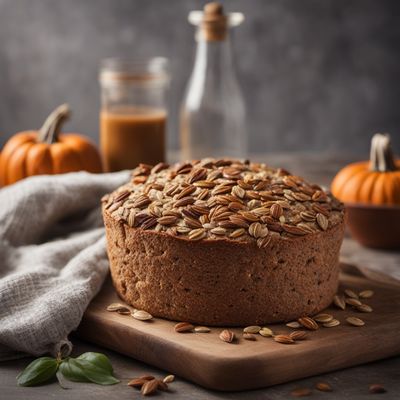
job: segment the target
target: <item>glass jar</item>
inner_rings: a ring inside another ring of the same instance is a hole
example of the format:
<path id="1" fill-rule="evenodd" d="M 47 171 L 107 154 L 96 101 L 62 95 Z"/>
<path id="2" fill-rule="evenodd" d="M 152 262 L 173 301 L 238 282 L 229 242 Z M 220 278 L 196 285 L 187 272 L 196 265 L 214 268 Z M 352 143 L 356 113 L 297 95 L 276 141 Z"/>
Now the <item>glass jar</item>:
<path id="1" fill-rule="evenodd" d="M 100 146 L 102 153 L 105 170 L 109 172 L 135 168 L 140 162 L 154 165 L 165 160 L 165 143 L 167 115 L 166 98 L 166 92 L 169 82 L 169 75 L 167 71 L 167 59 L 158 57 L 146 61 L 112 58 L 103 60 L 100 71 L 101 99 L 100 124 Z"/>
<path id="2" fill-rule="evenodd" d="M 223 7 L 218 3 L 209 3 L 205 5 L 204 11 L 192 11 L 189 15 L 189 22 L 197 27 L 196 37 L 197 43 L 196 55 L 193 69 L 180 110 L 180 127 L 181 153 L 183 159 L 199 159 L 205 157 L 225 158 L 223 157 L 240 158 L 246 157 L 245 105 L 236 76 L 230 42 L 230 28 L 240 25 L 245 17 L 240 13 L 224 14 Z"/>

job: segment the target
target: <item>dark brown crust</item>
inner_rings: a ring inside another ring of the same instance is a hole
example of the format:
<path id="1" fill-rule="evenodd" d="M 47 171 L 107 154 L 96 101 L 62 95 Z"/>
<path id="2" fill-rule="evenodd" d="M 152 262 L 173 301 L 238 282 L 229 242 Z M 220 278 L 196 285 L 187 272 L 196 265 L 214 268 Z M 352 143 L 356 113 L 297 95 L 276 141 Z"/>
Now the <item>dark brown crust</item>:
<path id="1" fill-rule="evenodd" d="M 111 273 L 116 290 L 126 302 L 137 308 L 146 310 L 155 316 L 180 321 L 185 321 L 212 326 L 239 326 L 287 321 L 306 315 L 313 315 L 328 306 L 337 290 L 339 267 L 339 252 L 344 233 L 344 221 L 324 231 L 293 238 L 273 237 L 267 248 L 259 249 L 255 243 L 246 243 L 227 240 L 203 240 L 196 242 L 153 231 L 130 227 L 114 218 L 103 208 Z"/>

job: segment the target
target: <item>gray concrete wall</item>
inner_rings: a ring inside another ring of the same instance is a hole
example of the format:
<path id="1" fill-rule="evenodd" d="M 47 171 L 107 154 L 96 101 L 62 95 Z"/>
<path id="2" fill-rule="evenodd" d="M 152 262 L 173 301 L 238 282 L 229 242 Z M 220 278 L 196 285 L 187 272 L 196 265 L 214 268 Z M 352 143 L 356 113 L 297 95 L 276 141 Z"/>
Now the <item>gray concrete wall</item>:
<path id="1" fill-rule="evenodd" d="M 245 12 L 246 22 L 235 32 L 234 43 L 238 73 L 248 107 L 248 133 L 251 151 L 326 150 L 367 153 L 371 134 L 377 131 L 392 132 L 396 148 L 400 153 L 400 1 L 393 0 L 228 0 L 224 4 L 228 10 Z M 178 141 L 176 118 L 185 83 L 192 67 L 194 47 L 193 28 L 186 22 L 188 12 L 203 5 L 204 1 L 183 0 L 0 0 L 0 144 L 14 132 L 38 126 L 53 107 L 64 102 L 70 102 L 75 114 L 67 128 L 98 138 L 99 93 L 97 79 L 98 63 L 103 57 L 120 55 L 136 57 L 163 55 L 171 59 L 173 79 L 170 95 L 171 112 L 169 138 L 170 148 L 176 148 Z"/>

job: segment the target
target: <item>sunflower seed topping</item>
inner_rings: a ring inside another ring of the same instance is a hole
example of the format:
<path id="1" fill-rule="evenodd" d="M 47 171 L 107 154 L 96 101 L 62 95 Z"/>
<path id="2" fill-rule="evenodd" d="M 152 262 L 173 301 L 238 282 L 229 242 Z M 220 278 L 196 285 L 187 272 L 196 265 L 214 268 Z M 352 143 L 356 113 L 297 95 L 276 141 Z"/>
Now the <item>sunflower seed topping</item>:
<path id="1" fill-rule="evenodd" d="M 343 206 L 319 187 L 309 183 L 303 179 L 284 170 L 271 168 L 264 164 L 223 159 L 219 160 L 208 158 L 199 161 L 182 163 L 172 166 L 162 163 L 152 166 L 141 163 L 132 173 L 132 180 L 112 193 L 103 197 L 104 210 L 114 218 L 133 229 L 152 230 L 172 236 L 186 238 L 192 241 L 203 240 L 232 240 L 242 242 L 255 242 L 259 248 L 266 248 L 275 237 L 280 237 L 286 240 L 294 240 L 298 237 L 325 231 L 343 221 Z M 359 298 L 367 298 L 374 293 L 365 289 Z"/>

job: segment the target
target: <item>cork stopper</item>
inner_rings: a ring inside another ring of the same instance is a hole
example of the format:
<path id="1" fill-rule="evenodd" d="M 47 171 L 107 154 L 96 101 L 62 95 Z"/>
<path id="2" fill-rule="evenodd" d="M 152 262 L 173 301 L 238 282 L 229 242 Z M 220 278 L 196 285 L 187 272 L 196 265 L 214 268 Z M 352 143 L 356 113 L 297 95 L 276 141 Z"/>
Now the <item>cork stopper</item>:
<path id="1" fill-rule="evenodd" d="M 204 36 L 205 40 L 210 41 L 221 41 L 225 40 L 227 33 L 228 26 L 227 21 L 227 17 L 224 13 L 223 5 L 217 2 L 216 2 L 207 3 L 204 7 L 203 18 L 201 24 L 201 31 Z"/>
<path id="2" fill-rule="evenodd" d="M 243 13 L 231 13 L 225 14 L 222 4 L 215 2 L 210 2 L 205 5 L 203 11 L 192 11 L 189 15 L 189 22 L 199 27 L 200 36 L 207 41 L 224 41 L 227 35 L 228 28 L 238 26 L 243 22 L 244 18 Z"/>
<path id="3" fill-rule="evenodd" d="M 221 4 L 217 2 L 210 2 L 212 3 L 207 3 L 204 7 L 204 15 L 205 19 L 209 18 L 210 19 L 217 19 L 224 15 L 222 3 Z"/>

